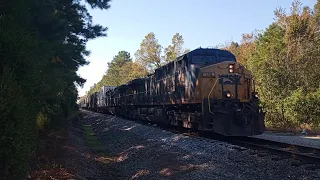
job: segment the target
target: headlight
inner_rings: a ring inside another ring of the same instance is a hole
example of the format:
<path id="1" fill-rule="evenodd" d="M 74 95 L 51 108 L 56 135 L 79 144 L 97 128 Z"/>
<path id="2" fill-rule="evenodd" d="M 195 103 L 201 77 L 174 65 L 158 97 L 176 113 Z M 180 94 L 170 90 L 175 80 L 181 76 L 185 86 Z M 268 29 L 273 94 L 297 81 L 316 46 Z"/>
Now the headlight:
<path id="1" fill-rule="evenodd" d="M 234 64 L 229 64 L 228 69 L 229 67 L 229 73 L 233 73 L 234 72 L 234 68 L 235 68 Z"/>
<path id="2" fill-rule="evenodd" d="M 226 95 L 227 98 L 230 98 L 231 96 L 230 92 L 229 94 L 228 92 Z"/>
<path id="3" fill-rule="evenodd" d="M 259 100 L 259 97 L 257 92 L 253 92 L 252 95 L 253 99 L 258 100 Z"/>

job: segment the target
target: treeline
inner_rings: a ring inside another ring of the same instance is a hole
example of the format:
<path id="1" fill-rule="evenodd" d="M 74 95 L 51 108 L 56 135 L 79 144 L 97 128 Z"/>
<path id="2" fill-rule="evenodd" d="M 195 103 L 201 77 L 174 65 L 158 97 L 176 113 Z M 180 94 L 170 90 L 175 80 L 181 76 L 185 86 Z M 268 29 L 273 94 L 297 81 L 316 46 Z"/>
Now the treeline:
<path id="1" fill-rule="evenodd" d="M 275 10 L 276 21 L 263 31 L 243 35 L 241 43 L 231 42 L 225 49 L 229 50 L 234 53 L 239 61 L 252 71 L 256 82 L 257 91 L 260 93 L 262 104 L 267 112 L 266 120 L 268 126 L 286 128 L 319 128 L 320 122 L 320 73 L 319 69 L 320 59 L 320 0 L 312 8 L 304 6 L 298 1 L 294 1 L 289 14 L 285 10 L 281 8 Z"/>
<path id="2" fill-rule="evenodd" d="M 67 118 L 76 110 L 77 90 L 75 85 L 81 85 L 86 81 L 78 76 L 76 72 L 80 66 L 88 64 L 84 57 L 89 54 L 85 47 L 87 41 L 97 37 L 105 36 L 106 27 L 92 24 L 91 17 L 83 3 L 88 3 L 92 8 L 109 9 L 109 0 L 95 0 L 77 1 L 53 0 L 49 1 L 29 0 L 0 1 L 0 51 L 1 55 L 0 82 L 0 167 L 0 177 L 6 179 L 24 179 L 28 170 L 28 163 L 36 151 L 39 134 L 47 132 L 54 128 L 63 127 Z"/>
<path id="3" fill-rule="evenodd" d="M 146 77 L 148 74 L 153 72 L 155 68 L 161 67 L 163 65 L 169 62 L 174 60 L 181 55 L 189 51 L 189 50 L 183 48 L 184 41 L 182 35 L 176 33 L 172 38 L 172 43 L 168 47 L 164 48 L 159 44 L 153 32 L 146 35 L 135 54 L 135 61 L 133 61 L 131 56 L 129 52 L 125 51 L 120 51 L 117 55 L 113 57 L 112 61 L 108 64 L 108 68 L 105 74 L 102 78 L 98 83 L 93 85 L 87 93 L 89 96 L 93 93 L 98 91 L 102 86 L 118 86 L 136 78 Z"/>

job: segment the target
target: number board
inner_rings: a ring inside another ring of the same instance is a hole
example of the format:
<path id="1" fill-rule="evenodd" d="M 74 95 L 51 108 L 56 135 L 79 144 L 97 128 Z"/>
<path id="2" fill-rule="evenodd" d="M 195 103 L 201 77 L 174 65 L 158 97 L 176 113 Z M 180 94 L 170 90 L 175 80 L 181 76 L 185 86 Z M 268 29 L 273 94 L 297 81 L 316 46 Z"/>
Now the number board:
<path id="1" fill-rule="evenodd" d="M 205 77 L 210 78 L 215 77 L 215 73 L 213 72 L 203 72 L 202 75 L 202 77 Z"/>

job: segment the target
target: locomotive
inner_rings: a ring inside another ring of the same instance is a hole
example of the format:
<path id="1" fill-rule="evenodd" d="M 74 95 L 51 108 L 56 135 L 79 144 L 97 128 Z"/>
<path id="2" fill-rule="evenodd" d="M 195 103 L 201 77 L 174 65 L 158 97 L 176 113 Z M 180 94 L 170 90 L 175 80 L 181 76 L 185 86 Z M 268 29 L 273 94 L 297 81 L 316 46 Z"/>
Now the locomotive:
<path id="1" fill-rule="evenodd" d="M 198 130 L 199 131 L 208 131 L 227 136 L 249 136 L 262 134 L 265 129 L 264 119 L 265 113 L 259 104 L 259 98 L 255 88 L 255 84 L 251 72 L 238 62 L 233 54 L 226 50 L 206 48 L 198 48 L 177 58 L 177 59 L 159 68 L 155 69 L 155 72 L 144 78 L 135 79 L 123 85 L 102 87 L 99 91 L 85 98 L 80 101 L 80 107 L 91 110 L 120 116 L 132 119 L 138 119 Z"/>

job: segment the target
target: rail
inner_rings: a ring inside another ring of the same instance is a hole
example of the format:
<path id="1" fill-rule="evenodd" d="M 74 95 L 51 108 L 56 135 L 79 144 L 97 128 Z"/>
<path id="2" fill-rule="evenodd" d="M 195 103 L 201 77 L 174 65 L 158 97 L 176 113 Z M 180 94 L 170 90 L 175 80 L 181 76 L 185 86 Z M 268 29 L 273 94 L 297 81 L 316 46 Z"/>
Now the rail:
<path id="1" fill-rule="evenodd" d="M 233 142 L 244 145 L 247 145 L 255 147 L 255 148 L 266 149 L 273 152 L 277 154 L 285 155 L 293 159 L 302 161 L 300 162 L 302 163 L 309 163 L 316 164 L 320 167 L 320 149 L 304 146 L 299 145 L 291 144 L 275 141 L 268 140 L 254 137 L 240 137 L 234 139 Z"/>

